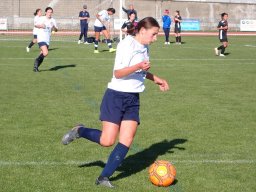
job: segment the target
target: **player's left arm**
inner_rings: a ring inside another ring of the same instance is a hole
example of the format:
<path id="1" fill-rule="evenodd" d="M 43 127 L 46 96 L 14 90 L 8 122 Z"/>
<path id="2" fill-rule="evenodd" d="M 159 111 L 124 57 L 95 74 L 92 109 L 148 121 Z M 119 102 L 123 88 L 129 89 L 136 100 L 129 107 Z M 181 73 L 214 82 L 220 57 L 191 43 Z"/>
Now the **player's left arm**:
<path id="1" fill-rule="evenodd" d="M 146 78 L 154 82 L 158 85 L 159 85 L 160 90 L 163 91 L 167 91 L 169 90 L 169 86 L 166 80 L 159 77 L 149 72 L 147 72 Z"/>

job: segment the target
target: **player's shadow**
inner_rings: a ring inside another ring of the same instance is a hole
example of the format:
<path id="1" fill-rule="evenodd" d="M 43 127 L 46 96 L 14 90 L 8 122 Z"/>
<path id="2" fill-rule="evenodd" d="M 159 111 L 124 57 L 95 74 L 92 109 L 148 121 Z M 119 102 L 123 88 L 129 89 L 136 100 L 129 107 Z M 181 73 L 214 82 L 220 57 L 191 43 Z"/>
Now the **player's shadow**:
<path id="1" fill-rule="evenodd" d="M 48 51 L 51 51 L 59 49 L 60 48 L 49 48 Z"/>
<path id="2" fill-rule="evenodd" d="M 228 53 L 224 53 L 224 55 L 230 55 L 232 53 L 226 52 Z"/>
<path id="3" fill-rule="evenodd" d="M 41 70 L 44 71 L 55 71 L 66 68 L 75 67 L 77 66 L 74 64 L 70 64 L 68 65 L 61 65 L 55 66 L 51 68 L 46 70 Z"/>
<path id="4" fill-rule="evenodd" d="M 151 145 L 149 148 L 145 149 L 140 149 L 137 147 L 129 149 L 132 150 L 138 151 L 138 152 L 125 158 L 125 159 L 122 164 L 118 169 L 121 173 L 120 173 L 116 176 L 111 178 L 111 180 L 116 180 L 130 176 L 139 172 L 149 167 L 158 157 L 167 153 L 174 153 L 173 149 L 184 150 L 186 149 L 182 147 L 178 147 L 177 145 L 187 142 L 187 139 L 174 139 L 169 141 L 168 140 L 164 140 L 160 142 Z M 101 161 L 94 161 L 96 162 L 86 163 L 79 166 L 80 167 L 86 167 L 97 166 L 104 167 L 105 163 Z M 169 159 L 164 159 L 167 160 Z"/>

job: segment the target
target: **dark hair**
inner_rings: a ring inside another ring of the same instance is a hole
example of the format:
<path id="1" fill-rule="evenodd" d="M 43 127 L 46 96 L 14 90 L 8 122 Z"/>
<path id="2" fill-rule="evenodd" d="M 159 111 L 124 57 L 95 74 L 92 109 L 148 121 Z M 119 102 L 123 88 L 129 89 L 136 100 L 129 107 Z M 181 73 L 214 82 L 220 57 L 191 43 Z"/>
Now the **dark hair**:
<path id="1" fill-rule="evenodd" d="M 228 14 L 224 12 L 224 13 L 221 14 L 222 19 L 225 15 L 229 15 Z"/>
<path id="2" fill-rule="evenodd" d="M 36 16 L 41 9 L 39 7 L 38 9 L 36 9 L 35 13 L 34 11 L 34 16 Z"/>
<path id="3" fill-rule="evenodd" d="M 152 17 L 147 17 L 139 21 L 136 27 L 136 29 L 138 32 L 142 29 L 141 28 L 149 29 L 153 27 L 157 27 L 160 28 L 160 26 L 156 19 Z"/>
<path id="4" fill-rule="evenodd" d="M 180 15 L 180 11 L 178 10 L 175 11 L 179 14 L 177 15 Z"/>
<path id="5" fill-rule="evenodd" d="M 115 13 L 115 9 L 113 8 L 108 8 L 107 11 L 109 11 L 113 13 L 114 15 Z"/>
<path id="6" fill-rule="evenodd" d="M 45 10 L 46 13 L 48 10 L 52 10 L 52 11 L 54 10 L 50 7 L 47 7 Z"/>
<path id="7" fill-rule="evenodd" d="M 131 14 L 135 14 L 136 15 L 134 11 L 132 11 L 128 13 L 128 16 L 133 15 Z"/>

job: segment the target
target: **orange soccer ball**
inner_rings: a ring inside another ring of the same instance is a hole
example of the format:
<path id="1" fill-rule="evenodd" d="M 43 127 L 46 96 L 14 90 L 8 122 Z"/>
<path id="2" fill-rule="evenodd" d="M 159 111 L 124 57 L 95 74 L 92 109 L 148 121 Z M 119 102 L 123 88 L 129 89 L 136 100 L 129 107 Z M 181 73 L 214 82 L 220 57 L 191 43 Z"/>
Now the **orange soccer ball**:
<path id="1" fill-rule="evenodd" d="M 164 160 L 156 160 L 149 168 L 149 178 L 152 183 L 157 186 L 162 186 L 166 187 L 170 185 L 174 182 L 176 174 L 176 170 L 174 166 L 169 162 Z"/>

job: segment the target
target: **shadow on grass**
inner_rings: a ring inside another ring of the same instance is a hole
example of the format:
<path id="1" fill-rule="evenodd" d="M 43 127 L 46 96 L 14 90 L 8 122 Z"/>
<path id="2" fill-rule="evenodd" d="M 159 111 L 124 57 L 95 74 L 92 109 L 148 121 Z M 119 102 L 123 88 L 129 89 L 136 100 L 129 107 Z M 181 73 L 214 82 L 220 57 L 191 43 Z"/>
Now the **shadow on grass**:
<path id="1" fill-rule="evenodd" d="M 77 66 L 74 64 L 70 64 L 68 65 L 60 65 L 50 68 L 51 69 L 41 70 L 42 71 L 55 71 L 66 68 L 75 67 Z"/>
<path id="2" fill-rule="evenodd" d="M 59 49 L 60 48 L 49 48 L 48 51 L 51 51 Z"/>
<path id="3" fill-rule="evenodd" d="M 122 164 L 118 169 L 118 171 L 122 171 L 116 176 L 111 178 L 111 180 L 116 180 L 124 178 L 130 176 L 139 172 L 149 167 L 158 157 L 167 153 L 174 153 L 173 149 L 184 150 L 186 149 L 182 147 L 178 147 L 177 145 L 187 142 L 187 139 L 174 139 L 169 141 L 168 140 L 164 140 L 158 143 L 152 144 L 149 148 L 140 150 L 136 149 L 137 153 L 131 155 L 124 159 L 124 160 Z M 79 167 L 86 167 L 97 166 L 104 167 L 105 163 L 101 161 L 96 161 L 94 162 L 88 163 L 80 165 Z M 176 184 L 179 181 L 175 181 Z"/>

